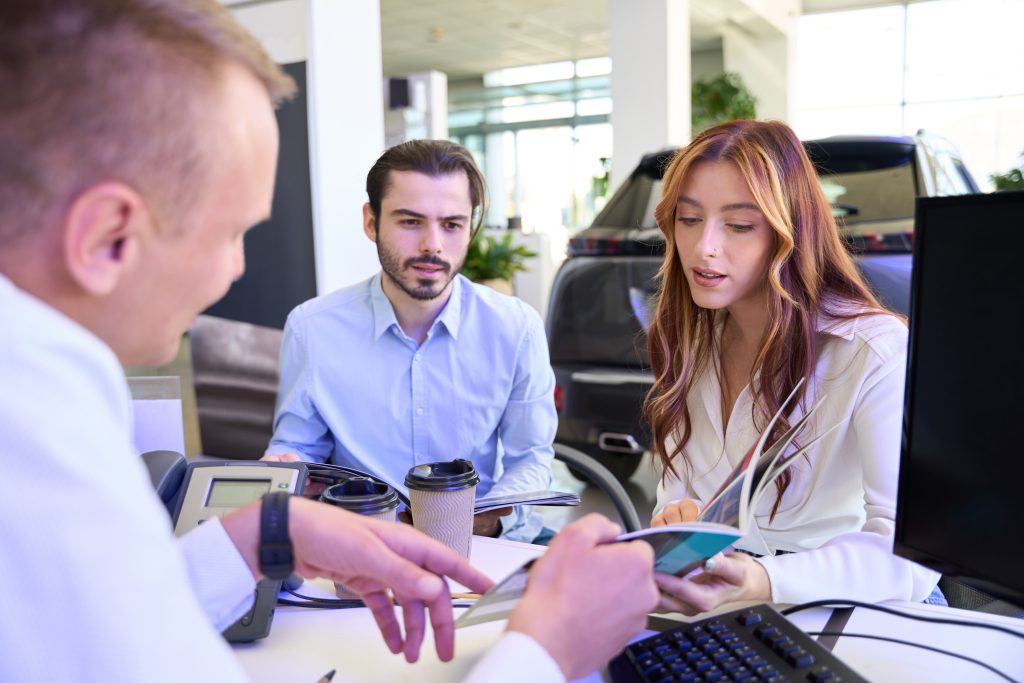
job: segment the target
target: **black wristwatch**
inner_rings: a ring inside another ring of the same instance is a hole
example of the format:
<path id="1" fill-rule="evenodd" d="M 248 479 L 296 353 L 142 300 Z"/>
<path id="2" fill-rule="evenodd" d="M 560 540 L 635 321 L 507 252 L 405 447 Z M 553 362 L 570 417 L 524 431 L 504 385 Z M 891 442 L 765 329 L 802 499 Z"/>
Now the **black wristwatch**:
<path id="1" fill-rule="evenodd" d="M 293 551 L 288 528 L 288 513 L 290 494 L 283 491 L 276 491 L 265 494 L 262 499 L 260 530 L 259 561 L 261 571 L 266 578 L 280 580 L 287 578 L 294 570 Z"/>

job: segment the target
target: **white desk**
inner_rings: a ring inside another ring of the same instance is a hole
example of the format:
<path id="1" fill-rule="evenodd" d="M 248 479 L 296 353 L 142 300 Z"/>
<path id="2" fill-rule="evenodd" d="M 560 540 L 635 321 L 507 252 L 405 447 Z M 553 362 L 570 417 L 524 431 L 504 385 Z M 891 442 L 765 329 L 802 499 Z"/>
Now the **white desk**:
<path id="1" fill-rule="evenodd" d="M 328 610 L 278 607 L 269 638 L 250 644 L 233 646 L 238 658 L 255 683 L 283 682 L 314 683 L 330 669 L 338 669 L 333 682 L 401 683 L 458 681 L 503 632 L 503 621 L 456 630 L 456 659 L 447 665 L 437 660 L 429 630 L 417 665 L 407 665 L 401 655 L 392 655 L 385 647 L 368 609 Z M 911 641 L 971 656 L 999 669 L 1016 680 L 1024 681 L 1024 641 L 992 630 L 923 623 L 858 608 L 844 628 L 845 633 L 869 633 Z M 1004 680 L 980 667 L 961 660 L 907 646 L 857 638 L 840 638 L 833 652 L 869 680 L 881 683 L 889 681 L 936 683 L 947 681 L 987 682 Z M 517 566 L 543 552 L 541 547 L 475 536 L 471 561 L 494 580 L 500 579 Z M 913 603 L 888 604 L 918 615 L 943 617 L 997 624 L 1024 633 L 1023 620 Z M 790 619 L 806 631 L 822 630 L 831 610 L 819 609 L 796 614 Z M 299 592 L 333 598 L 329 582 L 307 582 Z M 611 680 L 604 674 L 595 674 L 584 680 L 588 683 Z"/>

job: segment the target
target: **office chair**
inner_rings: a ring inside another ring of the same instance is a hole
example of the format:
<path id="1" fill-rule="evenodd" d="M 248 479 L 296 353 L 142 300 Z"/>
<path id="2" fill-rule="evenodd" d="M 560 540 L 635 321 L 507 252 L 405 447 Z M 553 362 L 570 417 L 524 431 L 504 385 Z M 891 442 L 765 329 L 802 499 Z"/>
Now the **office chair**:
<path id="1" fill-rule="evenodd" d="M 192 355 L 193 379 L 203 455 L 234 459 L 260 459 L 272 436 L 274 412 L 279 380 L 279 354 L 282 330 L 204 315 L 198 318 L 189 335 Z"/>
<path id="2" fill-rule="evenodd" d="M 553 446 L 555 458 L 563 462 L 571 469 L 602 490 L 610 499 L 620 516 L 624 530 L 628 532 L 635 531 L 643 528 L 634 504 L 620 482 L 607 468 L 594 458 L 578 450 L 556 442 Z"/>
<path id="3" fill-rule="evenodd" d="M 938 586 L 942 591 L 950 607 L 1019 618 L 1024 618 L 1024 609 L 996 598 L 984 592 L 955 579 L 949 576 L 943 575 L 938 582 Z"/>

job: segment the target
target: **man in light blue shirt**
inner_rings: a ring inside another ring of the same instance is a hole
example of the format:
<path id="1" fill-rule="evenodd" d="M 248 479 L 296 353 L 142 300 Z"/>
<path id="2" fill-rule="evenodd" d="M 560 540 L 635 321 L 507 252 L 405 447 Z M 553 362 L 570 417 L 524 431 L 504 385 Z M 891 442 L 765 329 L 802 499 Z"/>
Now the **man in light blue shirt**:
<path id="1" fill-rule="evenodd" d="M 282 343 L 280 388 L 273 435 L 266 458 L 294 453 L 304 460 L 329 461 L 370 472 L 403 491 L 405 474 L 414 465 L 460 458 L 472 460 L 480 476 L 477 497 L 548 489 L 557 419 L 553 401 L 554 379 L 540 315 L 522 301 L 473 283 L 458 274 L 484 214 L 484 181 L 469 152 L 448 141 L 416 140 L 388 149 L 368 173 L 363 220 L 365 235 L 376 243 L 382 271 L 362 283 L 307 301 L 289 314 Z M 522 507 L 477 515 L 473 533 L 529 542 L 543 529 L 541 517 Z"/>

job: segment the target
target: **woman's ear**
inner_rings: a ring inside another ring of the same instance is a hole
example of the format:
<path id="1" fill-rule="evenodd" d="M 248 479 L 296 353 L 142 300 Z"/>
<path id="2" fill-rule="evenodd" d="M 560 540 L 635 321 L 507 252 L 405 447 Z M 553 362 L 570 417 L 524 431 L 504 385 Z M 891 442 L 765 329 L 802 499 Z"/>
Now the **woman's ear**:
<path id="1" fill-rule="evenodd" d="M 90 187 L 76 197 L 66 215 L 62 245 L 65 262 L 72 279 L 84 290 L 93 296 L 105 296 L 113 292 L 124 273 L 138 256 L 140 230 L 151 229 L 149 212 L 143 200 L 135 190 L 119 182 L 105 182 Z"/>

